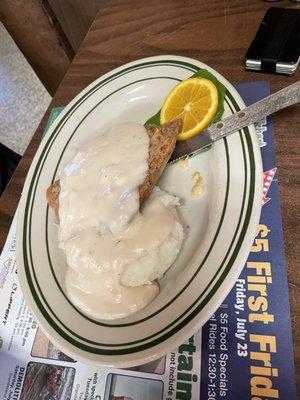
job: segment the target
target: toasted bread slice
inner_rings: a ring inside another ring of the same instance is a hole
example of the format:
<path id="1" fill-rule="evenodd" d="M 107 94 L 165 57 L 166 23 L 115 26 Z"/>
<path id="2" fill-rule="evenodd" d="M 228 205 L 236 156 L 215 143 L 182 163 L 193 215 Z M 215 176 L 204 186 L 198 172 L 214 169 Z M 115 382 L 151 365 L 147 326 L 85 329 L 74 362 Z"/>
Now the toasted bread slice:
<path id="1" fill-rule="evenodd" d="M 182 125 L 181 120 L 177 120 L 161 125 L 153 125 L 145 126 L 150 140 L 148 164 L 149 166 L 148 173 L 143 183 L 139 188 L 140 202 L 140 206 L 147 199 L 166 166 L 168 161 L 174 150 L 178 134 L 180 133 Z M 54 209 L 56 215 L 58 216 L 60 185 L 59 180 L 57 180 L 46 190 L 46 196 L 49 206 Z"/>

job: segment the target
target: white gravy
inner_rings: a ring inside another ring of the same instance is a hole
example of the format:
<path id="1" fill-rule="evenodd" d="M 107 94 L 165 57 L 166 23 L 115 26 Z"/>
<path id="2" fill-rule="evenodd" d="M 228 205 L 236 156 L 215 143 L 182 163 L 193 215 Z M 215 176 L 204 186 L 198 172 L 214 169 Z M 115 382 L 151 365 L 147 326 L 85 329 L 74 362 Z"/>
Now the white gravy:
<path id="1" fill-rule="evenodd" d="M 65 167 L 60 180 L 59 213 L 60 222 L 59 235 L 60 246 L 65 250 L 68 265 L 65 282 L 67 293 L 73 303 L 91 317 L 102 319 L 112 319 L 125 317 L 145 307 L 160 292 L 156 282 L 141 286 L 129 287 L 120 284 L 120 277 L 125 267 L 159 246 L 168 238 L 175 224 L 175 218 L 171 211 L 157 198 L 147 202 L 143 210 L 139 213 L 139 187 L 144 180 L 148 170 L 149 137 L 145 129 L 141 124 L 127 123 L 112 127 L 88 142 Z"/>

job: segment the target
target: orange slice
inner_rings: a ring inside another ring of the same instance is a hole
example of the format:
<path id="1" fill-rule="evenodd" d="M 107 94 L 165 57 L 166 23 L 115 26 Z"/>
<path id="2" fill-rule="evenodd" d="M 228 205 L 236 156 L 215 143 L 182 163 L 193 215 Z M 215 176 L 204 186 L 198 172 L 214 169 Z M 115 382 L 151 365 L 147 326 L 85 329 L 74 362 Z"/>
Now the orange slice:
<path id="1" fill-rule="evenodd" d="M 181 82 L 174 87 L 166 98 L 161 110 L 160 118 L 161 124 L 177 119 L 182 119 L 183 123 L 182 131 L 178 136 L 178 140 L 185 140 L 198 134 L 209 125 L 217 111 L 218 105 L 218 91 L 215 85 L 209 80 L 202 78 L 190 78 Z"/>

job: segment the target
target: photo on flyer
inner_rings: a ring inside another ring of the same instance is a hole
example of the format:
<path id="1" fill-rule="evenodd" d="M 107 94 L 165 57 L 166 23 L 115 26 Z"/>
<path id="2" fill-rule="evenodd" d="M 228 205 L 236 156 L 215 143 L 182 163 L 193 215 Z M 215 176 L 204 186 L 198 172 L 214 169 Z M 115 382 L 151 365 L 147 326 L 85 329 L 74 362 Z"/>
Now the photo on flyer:
<path id="1" fill-rule="evenodd" d="M 71 358 L 61 351 L 55 346 L 52 343 L 46 336 L 42 331 L 40 328 L 38 328 L 36 334 L 32 348 L 31 352 L 31 356 L 39 358 L 44 358 L 57 360 L 71 362 L 77 362 Z"/>
<path id="2" fill-rule="evenodd" d="M 139 377 L 130 376 L 118 374 L 109 374 L 107 378 L 104 396 L 103 400 L 137 400 L 141 399 L 146 400 L 159 400 L 163 398 L 164 385 L 163 381 Z"/>
<path id="3" fill-rule="evenodd" d="M 27 367 L 21 393 L 20 400 L 69 400 L 71 396 L 75 374 L 75 368 L 32 362 L 30 362 Z"/>

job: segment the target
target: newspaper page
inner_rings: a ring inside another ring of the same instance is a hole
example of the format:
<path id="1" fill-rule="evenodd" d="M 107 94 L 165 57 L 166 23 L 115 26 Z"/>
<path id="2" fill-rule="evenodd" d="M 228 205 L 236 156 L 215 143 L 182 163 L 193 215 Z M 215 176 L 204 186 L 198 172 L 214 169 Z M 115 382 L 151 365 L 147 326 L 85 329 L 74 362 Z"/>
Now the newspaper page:
<path id="1" fill-rule="evenodd" d="M 16 216 L 12 224 L 5 247 L 0 258 L 0 399 L 7 400 L 162 400 L 188 399 L 215 400 L 219 399 L 236 400 L 242 399 L 261 400 L 279 399 L 296 400 L 292 343 L 287 281 L 284 259 L 273 134 L 271 121 L 262 120 L 256 126 L 264 163 L 264 194 L 261 219 L 249 257 L 241 275 L 227 298 L 202 329 L 171 353 L 160 359 L 147 364 L 128 369 L 103 369 L 83 364 L 69 357 L 53 345 L 41 330 L 31 314 L 22 295 L 18 279 L 15 251 L 16 239 Z M 247 103 L 252 103 L 270 93 L 266 81 L 240 85 L 238 89 Z M 54 109 L 52 115 L 52 121 L 61 110 Z"/>

